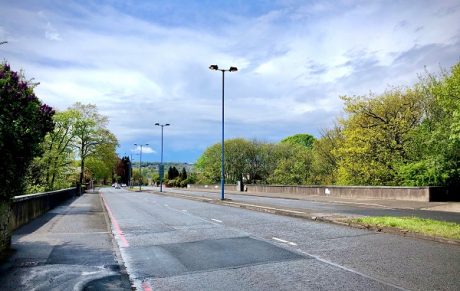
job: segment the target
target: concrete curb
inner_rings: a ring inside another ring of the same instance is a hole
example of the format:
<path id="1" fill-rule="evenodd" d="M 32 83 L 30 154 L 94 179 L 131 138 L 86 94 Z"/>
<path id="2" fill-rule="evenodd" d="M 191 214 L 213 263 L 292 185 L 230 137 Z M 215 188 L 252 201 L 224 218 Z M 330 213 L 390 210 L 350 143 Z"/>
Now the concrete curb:
<path id="1" fill-rule="evenodd" d="M 184 194 L 169 192 L 161 192 L 150 190 L 147 192 L 159 195 L 175 197 L 180 198 L 202 202 L 239 208 L 261 212 L 269 213 L 279 215 L 305 219 L 322 222 L 362 229 L 366 229 L 372 231 L 391 234 L 420 239 L 456 245 L 460 245 L 460 240 L 451 239 L 439 237 L 429 236 L 396 228 L 386 227 L 380 227 L 371 225 L 355 223 L 348 221 L 352 218 L 341 216 L 323 216 L 313 215 L 307 212 L 258 205 L 235 202 L 228 200 L 217 200 L 201 196 L 192 196 Z"/>

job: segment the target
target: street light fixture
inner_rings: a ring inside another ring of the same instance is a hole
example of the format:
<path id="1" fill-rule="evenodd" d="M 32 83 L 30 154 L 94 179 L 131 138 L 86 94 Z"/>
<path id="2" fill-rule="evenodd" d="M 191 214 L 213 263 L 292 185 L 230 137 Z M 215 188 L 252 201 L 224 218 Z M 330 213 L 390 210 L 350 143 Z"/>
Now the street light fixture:
<path id="1" fill-rule="evenodd" d="M 161 128 L 161 159 L 159 171 L 160 183 L 160 192 L 162 192 L 162 186 L 164 170 L 163 161 L 163 128 L 166 126 L 170 126 L 170 124 L 168 123 L 165 124 L 155 123 L 155 126 L 160 126 Z"/>
<path id="2" fill-rule="evenodd" d="M 140 154 L 139 171 L 140 176 L 139 183 L 139 191 L 141 191 L 141 187 L 142 171 L 141 165 L 142 157 L 142 150 L 143 146 L 147 146 L 150 144 L 133 144 L 136 146 L 140 146 Z"/>
<path id="3" fill-rule="evenodd" d="M 222 164 L 221 175 L 221 200 L 224 200 L 224 185 L 225 181 L 224 170 L 224 87 L 225 89 L 224 84 L 225 84 L 224 80 L 225 72 L 234 72 L 238 71 L 237 67 L 232 66 L 228 69 L 219 69 L 218 65 L 211 65 L 210 64 L 209 69 L 222 72 L 222 137 L 221 148 L 222 152 L 221 157 L 222 155 L 222 159 L 221 166 Z"/>

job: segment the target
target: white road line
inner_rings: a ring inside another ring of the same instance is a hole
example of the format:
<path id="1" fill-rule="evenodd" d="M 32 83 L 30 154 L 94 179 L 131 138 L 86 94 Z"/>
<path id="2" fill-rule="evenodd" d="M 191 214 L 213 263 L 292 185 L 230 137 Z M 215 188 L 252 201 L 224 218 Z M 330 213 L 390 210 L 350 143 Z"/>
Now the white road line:
<path id="1" fill-rule="evenodd" d="M 180 210 L 183 212 L 187 212 L 187 210 Z"/>
<path id="2" fill-rule="evenodd" d="M 278 238 L 274 237 L 272 237 L 272 239 L 283 243 L 288 243 L 288 241 Z"/>
<path id="3" fill-rule="evenodd" d="M 405 288 L 379 279 L 362 273 L 360 272 L 346 267 L 332 262 L 324 259 L 316 255 L 311 254 L 300 249 L 297 249 L 297 251 L 304 254 L 314 258 L 315 259 L 319 261 L 327 264 L 341 269 L 350 272 L 368 279 L 373 280 L 382 284 L 388 286 L 395 288 L 399 290 L 407 291 L 409 290 Z"/>
<path id="4" fill-rule="evenodd" d="M 165 208 L 166 207 L 170 206 L 168 204 L 164 204 Z"/>
<path id="5" fill-rule="evenodd" d="M 214 218 L 210 219 L 216 222 L 221 223 L 222 223 L 222 221 L 217 219 L 212 219 Z"/>
<path id="6" fill-rule="evenodd" d="M 279 211 L 283 211 L 291 213 L 301 214 L 305 214 L 305 212 L 298 211 L 286 209 L 280 208 L 267 207 L 265 206 L 251 204 L 241 203 L 237 202 L 225 201 L 226 204 L 230 204 L 241 205 L 245 206 L 254 207 L 270 210 Z"/>
<path id="7" fill-rule="evenodd" d="M 272 239 L 280 242 L 288 244 L 292 246 L 297 246 L 297 244 L 296 243 L 281 239 L 276 237 L 272 237 Z"/>

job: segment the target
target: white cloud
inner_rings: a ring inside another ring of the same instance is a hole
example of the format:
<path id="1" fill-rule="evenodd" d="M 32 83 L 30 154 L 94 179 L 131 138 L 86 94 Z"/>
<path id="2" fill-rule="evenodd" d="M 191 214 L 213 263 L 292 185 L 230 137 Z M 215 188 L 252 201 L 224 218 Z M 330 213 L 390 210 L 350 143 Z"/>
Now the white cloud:
<path id="1" fill-rule="evenodd" d="M 254 15 L 227 12 L 222 22 L 213 26 L 195 27 L 185 20 L 182 25 L 155 22 L 154 18 L 147 18 L 119 11 L 114 8 L 92 3 L 89 8 L 70 1 L 53 11 L 46 1 L 34 3 L 30 8 L 14 3 L 5 4 L 0 11 L 0 37 L 9 41 L 0 51 L 15 69 L 24 69 L 27 77 L 35 77 L 41 83 L 36 94 L 49 104 L 62 110 L 77 101 L 96 104 L 102 113 L 110 117 L 110 128 L 118 137 L 123 148 L 144 140 L 159 148 L 160 130 L 154 127 L 155 122 L 168 122 L 172 125 L 164 131 L 167 149 L 189 151 L 195 158 L 197 149 L 202 149 L 220 139 L 221 105 L 221 75 L 207 69 L 210 64 L 217 64 L 221 67 L 237 66 L 240 71 L 226 75 L 226 134 L 227 138 L 239 136 L 272 140 L 297 132 L 318 133 L 320 129 L 330 126 L 342 108 L 338 95 L 351 94 L 365 94 L 370 90 L 380 92 L 388 85 L 410 84 L 426 66 L 434 70 L 457 62 L 460 49 L 460 10 L 452 8 L 456 2 L 443 1 L 439 3 L 429 1 L 414 6 L 412 2 L 324 2 L 308 4 L 293 1 Z M 197 18 L 210 12 L 196 10 Z"/>
<path id="2" fill-rule="evenodd" d="M 60 35 L 57 31 L 51 24 L 52 23 L 48 22 L 46 27 L 45 36 L 47 39 L 55 41 L 58 41 L 62 40 L 61 36 Z"/>
<path id="3" fill-rule="evenodd" d="M 156 153 L 156 151 L 151 147 L 147 145 L 142 146 L 142 149 L 139 144 L 139 146 L 137 146 L 133 149 L 131 149 L 131 152 L 134 153 L 138 154 L 141 153 L 141 149 L 142 150 L 142 154 L 149 154 Z"/>

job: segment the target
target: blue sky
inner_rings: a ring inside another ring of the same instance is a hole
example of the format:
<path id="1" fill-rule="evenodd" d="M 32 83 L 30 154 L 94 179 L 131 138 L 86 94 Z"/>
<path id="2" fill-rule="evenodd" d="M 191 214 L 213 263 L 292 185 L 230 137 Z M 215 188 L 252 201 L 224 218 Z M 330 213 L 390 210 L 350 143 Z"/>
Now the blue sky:
<path id="1" fill-rule="evenodd" d="M 426 68 L 433 73 L 449 67 L 460 60 L 460 1 L 298 1 L 294 0 L 276 1 L 184 1 L 68 1 L 48 0 L 0 1 L 0 41 L 9 41 L 0 47 L 0 57 L 8 61 L 15 70 L 24 70 L 26 77 L 41 82 L 35 92 L 47 104 L 61 111 L 78 101 L 97 105 L 101 113 L 110 117 L 109 129 L 119 137 L 119 154 L 136 154 L 134 143 L 148 143 L 143 159 L 153 161 L 160 160 L 160 128 L 153 126 L 156 122 L 172 124 L 165 131 L 165 161 L 194 162 L 206 147 L 220 141 L 221 107 L 221 75 L 208 69 L 212 63 L 222 67 L 237 66 L 240 71 L 226 75 L 226 138 L 242 137 L 274 142 L 295 133 L 309 133 L 319 137 L 320 129 L 329 128 L 343 113 L 339 96 L 381 92 L 390 86 L 411 85 Z"/>

